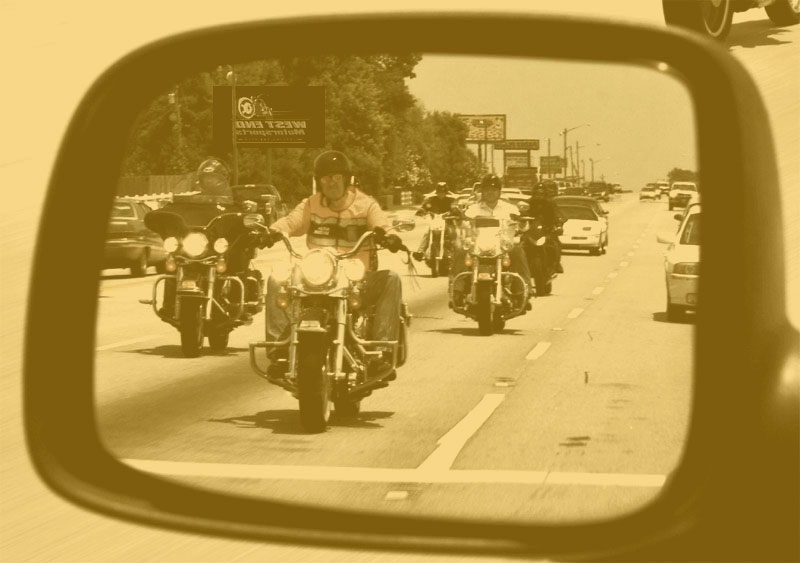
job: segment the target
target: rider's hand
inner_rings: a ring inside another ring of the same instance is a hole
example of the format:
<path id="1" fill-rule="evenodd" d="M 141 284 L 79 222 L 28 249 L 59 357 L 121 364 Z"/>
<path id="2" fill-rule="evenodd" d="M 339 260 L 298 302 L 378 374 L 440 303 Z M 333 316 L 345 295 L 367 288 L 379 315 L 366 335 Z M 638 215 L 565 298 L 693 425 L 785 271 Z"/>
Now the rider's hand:
<path id="1" fill-rule="evenodd" d="M 403 247 L 403 243 L 399 236 L 394 234 L 390 234 L 385 237 L 383 244 L 390 252 L 395 253 Z"/>
<path id="2" fill-rule="evenodd" d="M 259 248 L 271 248 L 275 242 L 281 238 L 282 234 L 274 229 L 268 229 L 258 234 L 259 240 Z"/>

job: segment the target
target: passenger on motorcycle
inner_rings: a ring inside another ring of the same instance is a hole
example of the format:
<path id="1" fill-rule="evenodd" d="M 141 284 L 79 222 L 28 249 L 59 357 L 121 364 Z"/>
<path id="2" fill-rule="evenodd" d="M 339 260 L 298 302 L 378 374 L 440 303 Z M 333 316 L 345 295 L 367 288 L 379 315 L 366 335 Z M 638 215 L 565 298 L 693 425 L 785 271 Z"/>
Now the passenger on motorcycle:
<path id="1" fill-rule="evenodd" d="M 286 216 L 278 220 L 270 226 L 270 231 L 278 231 L 291 236 L 306 235 L 307 248 L 328 248 L 337 253 L 350 251 L 365 231 L 372 230 L 383 232 L 389 229 L 391 224 L 376 200 L 353 185 L 354 180 L 349 160 L 342 152 L 330 150 L 319 155 L 314 164 L 314 178 L 320 190 L 302 201 Z M 371 258 L 376 249 L 371 245 L 357 254 L 367 268 L 363 298 L 364 306 L 376 306 L 375 322 L 368 338 L 374 340 L 397 340 L 401 313 L 402 287 L 399 275 L 395 271 L 377 269 L 376 261 Z M 286 311 L 277 305 L 278 284 L 270 277 L 266 296 L 267 338 L 274 341 L 284 339 L 289 333 L 289 319 Z M 392 371 L 391 352 L 385 349 L 383 357 L 372 360 L 368 367 L 369 376 L 380 377 Z M 378 239 L 381 245 L 394 253 L 402 247 L 402 240 L 396 234 L 387 234 Z M 271 367 L 276 365 L 286 350 L 278 348 L 270 357 Z M 269 246 L 282 235 L 274 234 L 271 238 Z"/>
<path id="2" fill-rule="evenodd" d="M 542 223 L 548 237 L 548 247 L 552 253 L 556 272 L 560 274 L 564 272 L 561 262 L 561 247 L 557 232 L 563 223 L 562 219 L 555 204 L 552 200 L 558 193 L 558 185 L 552 180 L 543 180 L 534 186 L 532 196 L 529 200 L 529 205 L 526 215 L 532 217 L 537 217 Z"/>
<path id="3" fill-rule="evenodd" d="M 425 199 L 416 213 L 417 216 L 424 216 L 430 213 L 439 214 L 450 212 L 456 201 L 454 197 L 449 194 L 448 184 L 444 180 L 436 183 L 435 194 Z M 422 262 L 424 260 L 426 251 L 430 242 L 430 230 L 424 234 L 420 243 L 418 251 L 412 254 L 415 260 Z M 447 230 L 446 236 L 450 237 L 454 236 L 451 226 Z"/>
<path id="4" fill-rule="evenodd" d="M 500 199 L 502 184 L 500 178 L 492 173 L 484 176 L 479 187 L 481 198 L 478 202 L 468 207 L 462 214 L 463 218 L 470 219 L 477 217 L 491 217 L 514 220 L 520 216 L 520 210 L 513 204 Z M 528 287 L 528 295 L 533 296 L 534 292 L 531 286 L 531 276 L 526 255 L 518 243 L 509 252 L 510 263 L 509 271 L 519 274 L 523 279 Z M 466 251 L 459 247 L 453 259 L 453 266 L 450 272 L 450 281 L 451 287 L 455 277 L 466 269 L 465 261 Z"/>

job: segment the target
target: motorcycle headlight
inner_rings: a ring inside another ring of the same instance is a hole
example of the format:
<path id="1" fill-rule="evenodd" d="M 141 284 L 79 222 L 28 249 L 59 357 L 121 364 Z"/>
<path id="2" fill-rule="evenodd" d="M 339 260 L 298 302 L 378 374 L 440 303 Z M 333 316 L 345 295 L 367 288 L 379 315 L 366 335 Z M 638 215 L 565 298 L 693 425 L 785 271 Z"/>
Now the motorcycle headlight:
<path id="1" fill-rule="evenodd" d="M 359 281 L 363 279 L 366 272 L 366 268 L 362 260 L 358 259 L 349 259 L 344 261 L 343 268 L 345 275 L 350 281 Z"/>
<path id="2" fill-rule="evenodd" d="M 313 286 L 321 286 L 330 282 L 334 275 L 336 268 L 335 259 L 326 251 L 320 249 L 316 249 L 309 252 L 302 260 L 300 264 L 301 272 L 306 282 Z"/>
<path id="3" fill-rule="evenodd" d="M 540 236 L 536 241 L 536 246 L 541 246 L 545 244 L 546 240 L 546 236 Z"/>
<path id="4" fill-rule="evenodd" d="M 169 237 L 164 240 L 163 244 L 165 251 L 169 253 L 173 253 L 177 251 L 180 245 L 178 239 L 175 237 Z"/>
<path id="5" fill-rule="evenodd" d="M 229 246 L 229 242 L 224 238 L 219 238 L 215 240 L 213 245 L 214 251 L 219 254 L 223 254 L 228 250 Z"/>
<path id="6" fill-rule="evenodd" d="M 183 249 L 189 256 L 196 257 L 202 255 L 206 250 L 208 246 L 208 239 L 203 233 L 190 233 L 183 239 Z"/>
<path id="7" fill-rule="evenodd" d="M 507 252 L 511 250 L 512 249 L 514 244 L 513 240 L 503 239 L 501 241 L 501 248 L 503 252 Z"/>

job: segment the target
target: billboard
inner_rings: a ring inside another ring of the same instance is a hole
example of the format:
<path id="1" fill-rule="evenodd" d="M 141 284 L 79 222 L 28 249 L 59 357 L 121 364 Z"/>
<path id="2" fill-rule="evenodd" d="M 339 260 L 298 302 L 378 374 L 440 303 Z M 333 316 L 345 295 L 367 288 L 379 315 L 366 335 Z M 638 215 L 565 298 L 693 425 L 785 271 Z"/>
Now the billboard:
<path id="1" fill-rule="evenodd" d="M 506 132 L 506 115 L 502 114 L 461 114 L 457 116 L 467 125 L 468 129 L 467 142 L 495 142 L 505 140 Z"/>
<path id="2" fill-rule="evenodd" d="M 506 140 L 495 144 L 494 148 L 497 150 L 539 150 L 539 139 L 516 139 L 514 140 Z"/>
<path id="3" fill-rule="evenodd" d="M 506 168 L 526 168 L 530 166 L 530 158 L 528 152 L 505 152 L 504 155 L 505 164 Z"/>
<path id="4" fill-rule="evenodd" d="M 565 160 L 560 156 L 540 156 L 540 168 L 542 173 L 553 174 L 560 173 L 565 166 Z"/>
<path id="5" fill-rule="evenodd" d="M 230 150 L 234 133 L 237 147 L 252 148 L 324 148 L 325 110 L 325 96 L 324 87 L 256 86 L 236 86 L 234 101 L 231 86 L 215 86 L 213 92 L 213 143 L 216 148 L 223 151 Z M 231 128 L 232 116 L 235 112 L 235 129 Z"/>

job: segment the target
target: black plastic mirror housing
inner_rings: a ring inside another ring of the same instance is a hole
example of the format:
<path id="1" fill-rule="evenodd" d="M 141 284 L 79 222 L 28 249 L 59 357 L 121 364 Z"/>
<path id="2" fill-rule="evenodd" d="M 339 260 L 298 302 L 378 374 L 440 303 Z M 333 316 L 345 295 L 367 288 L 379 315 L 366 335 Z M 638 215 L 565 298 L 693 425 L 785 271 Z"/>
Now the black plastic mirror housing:
<path id="1" fill-rule="evenodd" d="M 455 551 L 572 559 L 765 560 L 798 558 L 798 381 L 784 375 L 798 354 L 796 333 L 785 318 L 782 230 L 776 169 L 767 116 L 756 87 L 740 65 L 719 46 L 682 32 L 580 20 L 515 16 L 405 14 L 262 22 L 198 31 L 149 45 L 124 58 L 97 80 L 76 111 L 53 170 L 37 241 L 27 320 L 24 375 L 26 433 L 31 457 L 42 479 L 57 493 L 82 506 L 114 517 L 181 530 L 244 538 L 398 550 Z M 263 55 L 271 57 L 405 51 L 550 58 L 661 67 L 685 82 L 695 104 L 700 182 L 704 188 L 703 271 L 696 328 L 692 416 L 684 456 L 657 501 L 626 517 L 587 524 L 544 526 L 379 515 L 305 507 L 207 492 L 136 471 L 107 454 L 98 438 L 93 401 L 94 334 L 104 235 L 128 133 L 142 106 L 180 77 L 211 67 Z M 74 198 L 76 185 L 93 186 L 92 198 Z M 68 331 L 57 319 L 71 319 Z M 70 218 L 79 213 L 83 220 L 77 225 Z"/>

